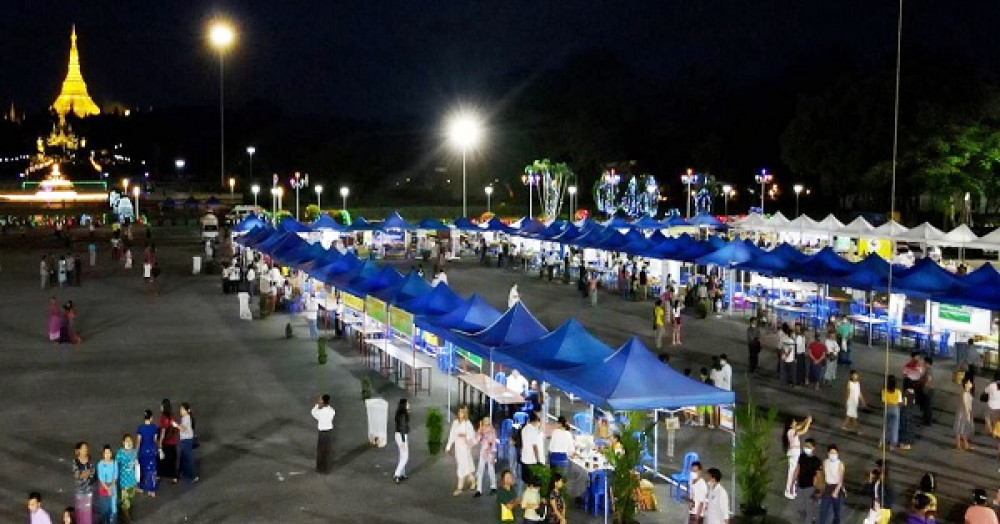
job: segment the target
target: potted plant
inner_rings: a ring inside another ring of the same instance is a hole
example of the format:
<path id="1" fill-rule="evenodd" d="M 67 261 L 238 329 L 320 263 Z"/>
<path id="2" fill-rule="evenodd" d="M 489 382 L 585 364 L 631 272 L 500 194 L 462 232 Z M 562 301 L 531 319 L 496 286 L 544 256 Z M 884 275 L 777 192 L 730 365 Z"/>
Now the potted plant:
<path id="1" fill-rule="evenodd" d="M 293 336 L 293 329 L 291 325 L 290 321 L 286 323 L 285 330 L 285 338 L 290 340 Z"/>
<path id="2" fill-rule="evenodd" d="M 317 337 L 317 354 L 318 364 L 322 365 L 326 364 L 327 360 L 327 351 L 326 342 L 327 342 L 325 337 Z"/>
<path id="3" fill-rule="evenodd" d="M 767 513 L 764 504 L 771 481 L 773 432 L 778 411 L 773 408 L 763 413 L 752 400 L 745 405 L 738 407 L 736 413 L 736 433 L 735 466 L 738 494 L 741 502 L 740 509 L 746 523 L 765 523 Z"/>
<path id="4" fill-rule="evenodd" d="M 633 524 L 637 522 L 638 504 L 636 497 L 641 479 L 635 470 L 639 463 L 642 450 L 642 444 L 639 438 L 648 438 L 649 428 L 644 428 L 644 422 L 643 415 L 638 412 L 627 412 L 628 422 L 627 426 L 621 429 L 620 440 L 622 445 L 620 451 L 609 449 L 605 451 L 605 456 L 613 470 L 608 471 L 608 482 L 613 498 L 613 521 L 617 524 Z"/>
<path id="5" fill-rule="evenodd" d="M 372 394 L 373 386 L 371 376 L 366 375 L 361 378 L 361 396 L 363 400 L 367 400 L 371 398 Z"/>
<path id="6" fill-rule="evenodd" d="M 428 408 L 426 423 L 428 443 L 428 448 L 431 455 L 439 454 L 443 448 L 444 444 L 444 417 L 440 410 L 433 408 Z"/>

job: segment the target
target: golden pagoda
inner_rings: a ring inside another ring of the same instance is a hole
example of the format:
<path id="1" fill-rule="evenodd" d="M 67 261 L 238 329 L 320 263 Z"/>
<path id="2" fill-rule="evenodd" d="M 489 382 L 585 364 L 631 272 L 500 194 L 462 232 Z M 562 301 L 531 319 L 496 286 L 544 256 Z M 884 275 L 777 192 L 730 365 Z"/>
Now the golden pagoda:
<path id="1" fill-rule="evenodd" d="M 69 58 L 68 71 L 60 93 L 52 106 L 62 121 L 70 111 L 80 118 L 99 114 L 100 110 L 88 94 L 86 84 L 82 76 L 77 46 L 77 38 L 74 24 L 71 34 L 71 45 Z"/>

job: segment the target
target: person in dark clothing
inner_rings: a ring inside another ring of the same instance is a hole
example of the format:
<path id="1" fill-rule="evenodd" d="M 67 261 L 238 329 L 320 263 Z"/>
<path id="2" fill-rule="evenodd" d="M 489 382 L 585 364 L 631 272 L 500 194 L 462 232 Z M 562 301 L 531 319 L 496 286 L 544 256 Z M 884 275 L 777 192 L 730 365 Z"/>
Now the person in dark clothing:
<path id="1" fill-rule="evenodd" d="M 755 373 L 757 369 L 759 361 L 759 355 L 761 351 L 760 329 L 758 327 L 756 318 L 752 318 L 746 332 L 748 348 L 748 373 Z"/>
<path id="2" fill-rule="evenodd" d="M 408 400 L 404 398 L 399 400 L 398 406 L 394 417 L 395 425 L 395 439 L 399 452 L 399 456 L 397 466 L 394 475 L 394 480 L 397 484 L 408 478 L 405 473 L 405 468 L 408 461 L 409 450 L 408 452 L 409 440 L 408 435 L 410 431 L 410 420 Z"/>
<path id="3" fill-rule="evenodd" d="M 917 388 L 918 400 L 922 416 L 922 424 L 929 427 L 933 422 L 933 401 L 935 386 L 933 374 L 933 359 L 928 356 L 924 356 L 924 371 L 919 381 L 919 387 Z"/>
<path id="4" fill-rule="evenodd" d="M 815 482 L 816 478 L 822 467 L 822 460 L 815 455 L 816 444 L 814 439 L 808 438 L 804 442 L 803 448 L 793 475 L 796 489 L 795 496 L 797 512 L 800 519 L 805 523 L 811 523 L 816 519 L 818 512 L 818 505 L 820 492 Z"/>

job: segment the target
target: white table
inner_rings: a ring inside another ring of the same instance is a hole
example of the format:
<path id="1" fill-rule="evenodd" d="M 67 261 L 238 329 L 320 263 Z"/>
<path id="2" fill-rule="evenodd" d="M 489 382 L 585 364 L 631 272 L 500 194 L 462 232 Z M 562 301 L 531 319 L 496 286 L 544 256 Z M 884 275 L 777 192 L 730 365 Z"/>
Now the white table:
<path id="1" fill-rule="evenodd" d="M 405 377 L 407 390 L 412 385 L 415 395 L 423 383 L 422 376 L 426 370 L 427 376 L 427 393 L 431 393 L 431 379 L 434 362 L 421 352 L 414 352 L 413 348 L 400 345 L 389 339 L 376 339 L 366 341 L 367 346 L 379 351 L 379 369 L 386 376 L 391 370 L 394 374 L 397 383 L 403 374 L 401 368 L 406 367 L 410 371 Z"/>

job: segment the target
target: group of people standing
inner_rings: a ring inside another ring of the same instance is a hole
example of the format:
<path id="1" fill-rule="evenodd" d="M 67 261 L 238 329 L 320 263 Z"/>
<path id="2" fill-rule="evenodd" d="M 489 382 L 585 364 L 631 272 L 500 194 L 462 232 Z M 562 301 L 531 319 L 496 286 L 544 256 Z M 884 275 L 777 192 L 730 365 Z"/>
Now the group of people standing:
<path id="1" fill-rule="evenodd" d="M 41 289 L 52 287 L 80 286 L 83 269 L 83 265 L 79 254 L 68 253 L 56 259 L 54 255 L 50 254 L 42 256 L 39 266 L 40 285 Z"/>

